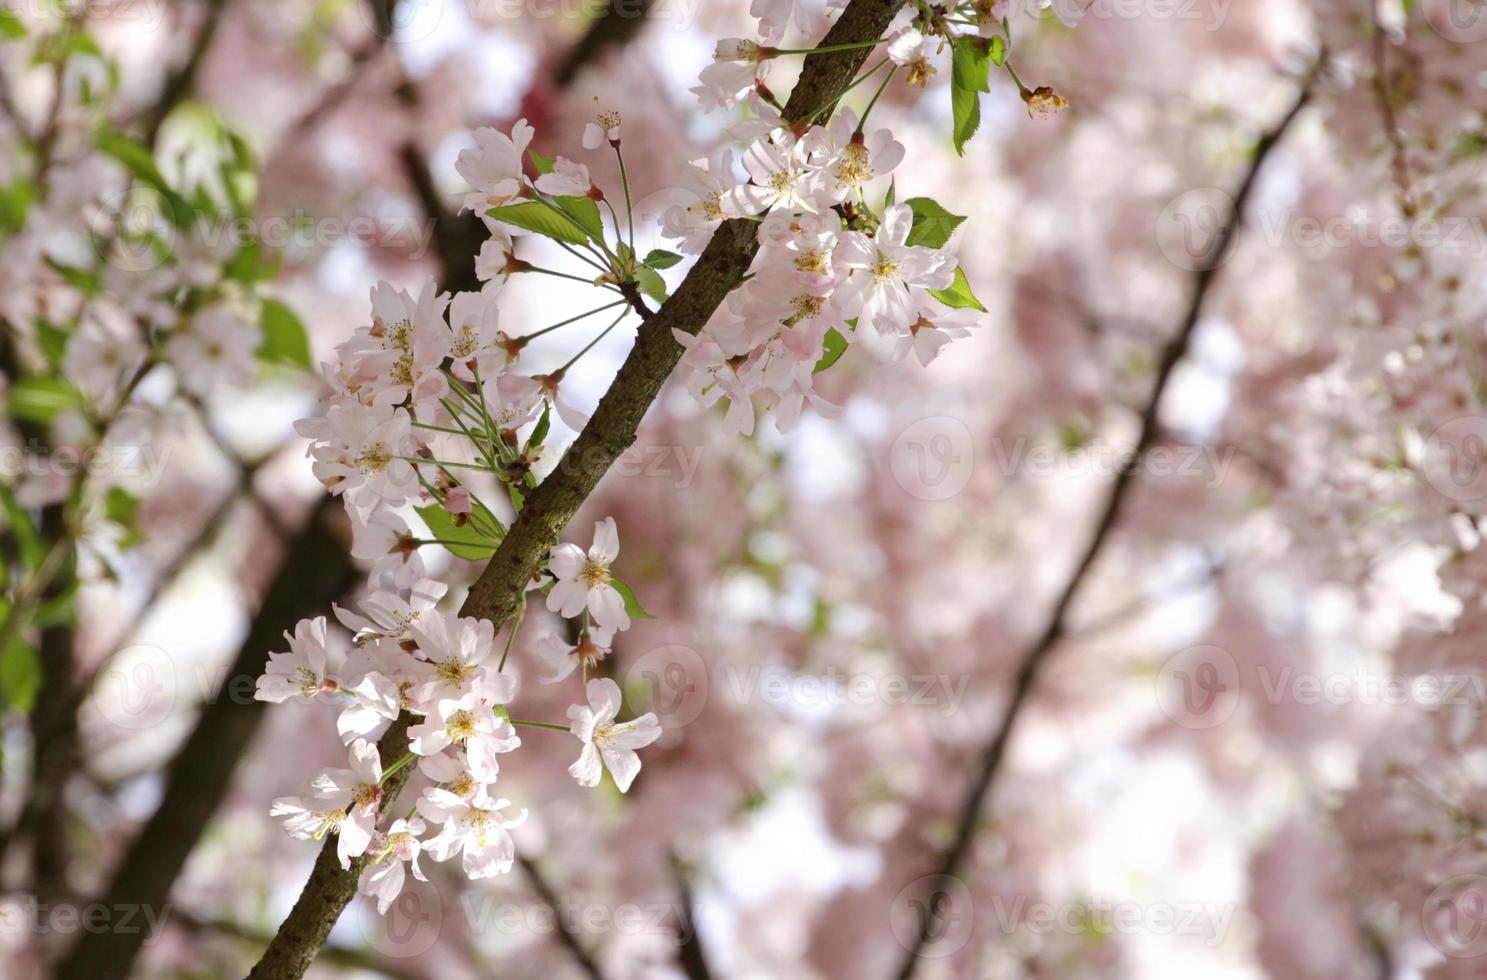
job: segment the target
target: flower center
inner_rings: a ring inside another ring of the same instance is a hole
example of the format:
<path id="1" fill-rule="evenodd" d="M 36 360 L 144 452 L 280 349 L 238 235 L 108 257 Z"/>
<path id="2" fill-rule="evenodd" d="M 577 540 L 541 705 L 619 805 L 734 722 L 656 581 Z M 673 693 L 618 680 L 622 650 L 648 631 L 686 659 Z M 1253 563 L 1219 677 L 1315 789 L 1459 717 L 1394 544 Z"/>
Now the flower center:
<path id="1" fill-rule="evenodd" d="M 456 687 L 461 687 L 471 672 L 470 668 L 462 662 L 456 661 L 438 662 L 435 668 L 437 676 L 450 685 Z"/>
<path id="2" fill-rule="evenodd" d="M 874 265 L 872 271 L 875 280 L 881 285 L 895 278 L 899 265 L 885 256 L 880 255 Z"/>
<path id="3" fill-rule="evenodd" d="M 868 152 L 865 146 L 857 143 L 850 143 L 843 149 L 841 158 L 836 169 L 836 182 L 839 187 L 853 187 L 871 180 L 875 175 L 870 165 Z"/>
<path id="4" fill-rule="evenodd" d="M 608 563 L 589 558 L 585 562 L 580 577 L 589 589 L 593 589 L 610 584 L 611 580 Z"/>
<path id="5" fill-rule="evenodd" d="M 378 443 L 364 449 L 356 460 L 356 465 L 364 475 L 369 475 L 385 471 L 391 461 L 391 455 L 382 443 Z"/>
<path id="6" fill-rule="evenodd" d="M 468 710 L 460 709 L 450 715 L 446 722 L 446 731 L 454 742 L 462 743 L 475 734 L 475 728 L 474 717 Z"/>

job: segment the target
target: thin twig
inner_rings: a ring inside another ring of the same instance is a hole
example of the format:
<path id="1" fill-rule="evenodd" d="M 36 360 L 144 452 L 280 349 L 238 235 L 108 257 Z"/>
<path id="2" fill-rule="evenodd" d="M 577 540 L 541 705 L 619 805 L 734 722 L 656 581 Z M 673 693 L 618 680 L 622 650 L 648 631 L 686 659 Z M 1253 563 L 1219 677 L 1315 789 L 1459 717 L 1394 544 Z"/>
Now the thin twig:
<path id="1" fill-rule="evenodd" d="M 961 870 L 975 836 L 979 816 L 1003 760 L 1008 742 L 1046 659 L 1066 633 L 1069 611 L 1118 521 L 1140 468 L 1139 462 L 1160 436 L 1158 413 L 1175 368 L 1186 355 L 1210 289 L 1243 224 L 1245 207 L 1266 159 L 1310 99 L 1322 62 L 1320 58 L 1304 81 L 1297 98 L 1276 126 L 1262 136 L 1235 195 L 1231 214 L 1214 241 L 1206 264 L 1195 272 L 1189 303 L 1178 329 L 1162 350 L 1150 395 L 1141 414 L 1141 430 L 1132 454 L 1133 465 L 1122 468 L 1110 487 L 1094 531 L 1050 613 L 1046 625 L 1021 660 L 1003 716 L 982 753 L 980 766 L 960 808 L 955 839 L 938 864 L 935 878 L 953 877 Z M 936 922 L 933 916 L 921 916 L 918 931 L 894 975 L 900 980 L 911 980 Z"/>

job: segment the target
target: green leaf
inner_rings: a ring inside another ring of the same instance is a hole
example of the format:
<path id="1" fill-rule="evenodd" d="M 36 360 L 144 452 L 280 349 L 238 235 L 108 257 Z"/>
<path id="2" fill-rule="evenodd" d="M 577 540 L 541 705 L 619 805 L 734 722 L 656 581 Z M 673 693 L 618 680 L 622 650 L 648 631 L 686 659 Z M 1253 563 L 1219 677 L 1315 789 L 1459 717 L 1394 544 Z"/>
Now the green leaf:
<path id="1" fill-rule="evenodd" d="M 554 166 L 554 161 L 539 154 L 535 151 L 529 149 L 528 152 L 535 170 L 540 174 L 547 174 L 553 172 Z"/>
<path id="2" fill-rule="evenodd" d="M 432 504 L 414 509 L 428 528 L 432 537 L 440 540 L 449 552 L 460 558 L 470 560 L 488 560 L 499 543 L 499 539 L 492 539 L 476 528 L 477 519 L 474 515 L 463 525 L 457 525 L 453 517 L 441 504 Z M 500 526 L 484 507 L 477 504 L 475 508 L 477 514 L 490 519 L 496 526 Z M 454 545 L 447 542 L 459 542 Z"/>
<path id="3" fill-rule="evenodd" d="M 611 584 L 620 594 L 623 599 L 626 613 L 633 620 L 639 620 L 651 619 L 655 618 L 641 606 L 632 589 L 619 578 L 611 576 Z"/>
<path id="4" fill-rule="evenodd" d="M 974 135 L 980 124 L 979 98 L 981 93 L 990 91 L 989 75 L 992 59 L 986 43 L 983 39 L 966 36 L 956 37 L 953 47 L 951 88 L 953 121 L 952 137 L 957 154 L 963 154 L 964 144 Z"/>
<path id="5" fill-rule="evenodd" d="M 544 402 L 543 411 L 528 441 L 528 447 L 537 447 L 541 446 L 548 433 L 550 426 L 551 402 Z"/>
<path id="6" fill-rule="evenodd" d="M 83 408 L 83 399 L 77 389 L 61 379 L 38 375 L 21 377 L 11 387 L 8 409 L 11 416 L 43 424 L 48 423 L 64 410 Z"/>
<path id="7" fill-rule="evenodd" d="M 0 232 L 8 235 L 17 233 L 23 228 L 34 200 L 34 185 L 26 178 L 20 178 L 0 189 Z"/>
<path id="8" fill-rule="evenodd" d="M 0 508 L 3 508 L 11 537 L 15 540 L 24 570 L 33 571 L 42 563 L 47 548 L 38 529 L 31 518 L 16 500 L 10 487 L 0 482 Z"/>
<path id="9" fill-rule="evenodd" d="M 596 242 L 604 241 L 604 232 L 602 220 L 596 201 L 586 197 L 563 196 L 555 198 L 557 205 L 570 217 Z"/>
<path id="10" fill-rule="evenodd" d="M 35 329 L 39 345 L 48 362 L 54 367 L 59 367 L 65 354 L 66 347 L 70 335 L 66 330 L 38 317 L 35 322 Z"/>
<path id="11" fill-rule="evenodd" d="M 243 244 L 224 267 L 224 275 L 229 279 L 246 284 L 271 281 L 278 275 L 278 258 L 276 254 L 266 252 L 261 242 L 256 239 L 250 239 Z"/>
<path id="12" fill-rule="evenodd" d="M 262 303 L 260 317 L 263 341 L 256 355 L 265 362 L 286 364 L 306 370 L 312 370 L 310 348 L 305 327 L 295 313 L 285 304 L 273 299 L 265 299 Z"/>
<path id="13" fill-rule="evenodd" d="M 1005 40 L 1000 36 L 994 36 L 990 39 L 989 52 L 989 56 L 991 60 L 996 66 L 1000 67 L 1005 64 L 1006 51 L 1007 49 Z"/>
<path id="14" fill-rule="evenodd" d="M 642 265 L 636 269 L 636 277 L 642 291 L 659 303 L 663 303 L 667 300 L 668 296 L 665 282 L 659 274 L 649 267 Z"/>
<path id="15" fill-rule="evenodd" d="M 946 305 L 955 308 L 970 308 L 986 313 L 986 309 L 975 296 L 961 267 L 957 266 L 952 285 L 944 290 L 928 290 L 931 295 Z"/>
<path id="16" fill-rule="evenodd" d="M 488 216 L 523 229 L 537 233 L 561 242 L 582 245 L 589 241 L 589 234 L 573 217 L 540 202 L 531 201 L 489 209 Z"/>
<path id="17" fill-rule="evenodd" d="M 137 180 L 155 190 L 163 199 L 171 222 L 178 228 L 185 228 L 194 222 L 197 212 L 194 205 L 168 185 L 160 171 L 150 150 L 137 140 L 105 129 L 98 132 L 94 140 L 99 150 L 120 162 Z"/>
<path id="18" fill-rule="evenodd" d="M 39 689 L 41 678 L 40 662 L 37 652 L 16 635 L 0 653 L 0 700 L 7 706 L 29 714 Z"/>
<path id="19" fill-rule="evenodd" d="M 644 260 L 645 265 L 656 270 L 663 270 L 671 267 L 683 261 L 683 256 L 677 253 L 660 249 L 654 249 L 647 254 Z"/>
<path id="20" fill-rule="evenodd" d="M 829 368 L 838 361 L 847 348 L 848 344 L 847 339 L 834 328 L 829 328 L 825 336 L 823 346 L 823 354 L 814 367 L 813 372 L 820 372 Z"/>
<path id="21" fill-rule="evenodd" d="M 97 273 L 92 270 L 67 265 L 49 257 L 46 262 L 72 286 L 87 295 L 92 296 L 97 295 L 101 288 L 101 284 Z"/>
<path id="22" fill-rule="evenodd" d="M 27 29 L 18 17 L 11 11 L 0 9 L 0 36 L 7 40 L 21 40 L 27 36 Z"/>
<path id="23" fill-rule="evenodd" d="M 893 205 L 896 201 L 896 177 L 891 180 L 889 188 L 886 195 L 884 204 L 885 208 Z"/>
<path id="24" fill-rule="evenodd" d="M 140 503 L 138 498 L 123 487 L 115 486 L 108 491 L 104 500 L 104 512 L 107 519 L 121 525 L 131 525 L 136 517 Z"/>
<path id="25" fill-rule="evenodd" d="M 911 230 L 905 243 L 912 246 L 943 247 L 956 229 L 967 218 L 951 213 L 931 198 L 917 197 L 904 202 L 912 211 L 914 216 Z"/>

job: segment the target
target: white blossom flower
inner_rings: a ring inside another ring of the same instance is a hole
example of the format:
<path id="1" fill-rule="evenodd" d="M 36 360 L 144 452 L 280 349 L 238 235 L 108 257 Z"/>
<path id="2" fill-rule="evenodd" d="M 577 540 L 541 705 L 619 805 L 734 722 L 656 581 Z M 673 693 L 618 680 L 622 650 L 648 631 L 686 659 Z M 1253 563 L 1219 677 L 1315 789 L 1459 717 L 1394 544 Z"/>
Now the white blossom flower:
<path id="1" fill-rule="evenodd" d="M 894 356 L 899 359 L 912 349 L 922 365 L 927 366 L 951 340 L 969 336 L 971 329 L 980 325 L 981 316 L 977 310 L 950 308 L 922 291 L 915 291 L 919 317 L 910 325 L 908 333 L 899 335 L 894 339 L 896 346 Z"/>
<path id="2" fill-rule="evenodd" d="M 799 143 L 789 133 L 781 131 L 755 141 L 744 153 L 743 164 L 752 181 L 732 188 L 723 195 L 723 208 L 726 214 L 734 217 L 757 214 L 777 206 L 806 211 L 815 211 L 813 200 L 819 181 L 817 173 L 811 168 Z"/>
<path id="3" fill-rule="evenodd" d="M 621 701 L 619 686 L 609 678 L 598 678 L 589 681 L 585 688 L 589 707 L 574 705 L 567 710 L 572 732 L 583 744 L 581 755 L 568 770 L 581 785 L 591 787 L 598 785 L 602 777 L 602 769 L 607 767 L 621 793 L 628 791 L 642 765 L 635 750 L 650 744 L 660 737 L 661 729 L 654 714 L 649 712 L 628 722 L 615 724 Z"/>
<path id="4" fill-rule="evenodd" d="M 376 899 L 379 914 L 384 914 L 401 892 L 405 881 L 405 862 L 411 869 L 414 877 L 421 881 L 428 881 L 418 864 L 422 845 L 419 836 L 425 832 L 425 823 L 417 817 L 394 820 L 385 833 L 377 832 L 368 850 L 371 857 L 358 882 L 359 891 Z"/>
<path id="5" fill-rule="evenodd" d="M 412 693 L 416 701 L 430 703 L 437 699 L 460 698 L 473 692 L 497 703 L 506 703 L 512 694 L 510 678 L 480 668 L 491 655 L 495 626 L 488 620 L 461 617 L 452 612 L 442 613 L 435 611 L 421 618 L 419 622 L 410 626 L 410 632 L 423 655 L 432 666 L 431 678 Z"/>
<path id="6" fill-rule="evenodd" d="M 534 134 L 532 127 L 523 118 L 514 123 L 510 137 L 490 127 L 481 127 L 474 132 L 476 147 L 463 150 L 456 159 L 456 169 L 475 189 L 465 195 L 462 210 L 470 210 L 484 216 L 488 209 L 505 205 L 519 196 L 525 183 L 522 159 Z"/>
<path id="7" fill-rule="evenodd" d="M 363 522 L 379 507 L 400 505 L 419 491 L 416 469 L 406 457 L 415 453 L 410 416 L 401 408 L 369 406 L 350 401 L 335 401 L 319 424 L 296 427 L 302 435 L 326 435 L 310 447 L 314 474 L 336 495 L 347 495 L 348 505 Z"/>
<path id="8" fill-rule="evenodd" d="M 817 203 L 824 207 L 841 203 L 851 197 L 858 189 L 877 178 L 889 174 L 904 159 L 905 149 L 887 128 L 880 128 L 867 135 L 859 133 L 856 113 L 849 107 L 843 107 L 825 127 L 813 127 L 802 140 L 802 144 L 813 166 L 821 167 L 823 178 L 820 182 Z"/>
<path id="9" fill-rule="evenodd" d="M 477 371 L 482 384 L 496 380 L 516 359 L 520 347 L 499 328 L 498 286 L 489 284 L 479 292 L 461 292 L 454 295 L 449 312 L 449 321 L 454 340 L 449 350 L 451 374 L 467 382 L 475 382 Z"/>
<path id="10" fill-rule="evenodd" d="M 954 282 L 953 262 L 943 251 L 923 246 L 910 246 L 905 243 L 913 224 L 913 212 L 906 204 L 886 207 L 880 227 L 872 238 L 857 232 L 848 232 L 836 256 L 842 265 L 855 270 L 850 282 L 862 300 L 860 316 L 887 337 L 905 333 L 917 317 L 917 310 L 909 288 L 946 289 Z"/>
<path id="11" fill-rule="evenodd" d="M 520 747 L 520 739 L 510 722 L 496 715 L 491 705 L 470 694 L 463 699 L 441 699 L 423 722 L 409 728 L 410 750 L 418 755 L 432 756 L 454 745 L 463 748 L 470 771 L 482 782 L 494 782 L 499 772 L 499 755 Z"/>
<path id="12" fill-rule="evenodd" d="M 505 799 L 491 800 L 482 789 L 471 801 L 444 790 L 435 788 L 427 791 L 420 801 L 420 810 L 429 821 L 443 825 L 439 834 L 423 843 L 423 851 L 440 863 L 460 853 L 464 872 L 471 879 L 487 878 L 510 871 L 515 857 L 515 845 L 508 831 L 524 822 L 527 815 L 524 809 L 514 819 L 502 813 L 511 803 Z"/>
<path id="13" fill-rule="evenodd" d="M 545 634 L 537 644 L 536 653 L 549 672 L 543 679 L 543 683 L 556 683 L 570 676 L 576 668 L 582 666 L 585 679 L 590 669 L 602 661 L 609 653 L 613 635 L 610 630 L 596 629 L 583 633 L 576 644 L 570 644 L 555 634 Z"/>
<path id="14" fill-rule="evenodd" d="M 520 269 L 519 261 L 515 256 L 513 239 L 504 226 L 499 225 L 493 228 L 489 228 L 490 236 L 481 246 L 475 261 L 475 275 L 480 281 L 503 285 L 512 273 Z"/>
<path id="15" fill-rule="evenodd" d="M 219 385 L 240 385 L 250 380 L 256 368 L 255 354 L 263 339 L 259 325 L 221 307 L 212 307 L 202 311 L 174 330 L 165 344 L 165 355 L 175 367 L 185 388 L 198 397 L 204 397 Z"/>
<path id="16" fill-rule="evenodd" d="M 355 686 L 342 688 L 352 699 L 352 703 L 343 708 L 337 719 L 337 728 L 344 744 L 349 744 L 359 738 L 374 738 L 380 735 L 399 714 L 403 700 L 402 688 L 397 680 L 377 671 L 368 671 Z"/>
<path id="17" fill-rule="evenodd" d="M 726 217 L 723 208 L 723 196 L 737 184 L 733 171 L 733 152 L 725 147 L 711 158 L 692 161 L 685 171 L 680 186 L 669 193 L 670 203 L 661 211 L 660 222 L 661 232 L 665 237 L 681 239 L 679 248 L 687 254 L 700 254 L 710 240 L 715 229 Z"/>
<path id="18" fill-rule="evenodd" d="M 543 193 L 555 197 L 592 197 L 596 190 L 593 184 L 587 167 L 562 156 L 557 156 L 552 172 L 541 175 L 536 182 L 537 189 Z"/>
<path id="19" fill-rule="evenodd" d="M 563 543 L 554 547 L 548 564 L 555 582 L 547 598 L 547 608 L 565 617 L 575 617 L 586 608 L 600 628 L 612 631 L 628 629 L 630 624 L 623 597 L 614 586 L 610 568 L 619 553 L 617 529 L 612 516 L 596 522 L 593 542 L 586 555 L 577 545 Z"/>
<path id="20" fill-rule="evenodd" d="M 338 834 L 337 855 L 343 868 L 349 868 L 351 859 L 365 852 L 372 839 L 382 792 L 380 759 L 375 745 L 359 739 L 349 749 L 350 768 L 325 770 L 313 777 L 307 797 L 286 797 L 275 800 L 271 807 L 270 815 L 284 818 L 286 831 L 293 837 L 318 839 L 331 832 Z"/>
<path id="21" fill-rule="evenodd" d="M 255 700 L 280 703 L 294 696 L 308 701 L 320 694 L 338 691 L 341 687 L 334 675 L 345 659 L 345 645 L 338 635 L 335 639 L 328 637 L 326 617 L 300 620 L 292 635 L 286 631 L 284 635 L 289 645 L 288 653 L 270 652 L 266 672 L 256 680 Z"/>
<path id="22" fill-rule="evenodd" d="M 596 120 L 587 124 L 582 135 L 582 144 L 585 149 L 592 150 L 598 149 L 604 143 L 618 144 L 620 140 L 620 131 L 621 117 L 618 111 L 604 110 L 597 115 Z"/>
<path id="23" fill-rule="evenodd" d="M 334 604 L 333 611 L 340 622 L 353 632 L 356 644 L 361 645 L 385 638 L 400 643 L 413 642 L 410 630 L 434 607 L 447 590 L 448 586 L 434 579 L 424 579 L 415 583 L 405 596 L 397 592 L 376 592 L 358 602 L 361 615 Z"/>

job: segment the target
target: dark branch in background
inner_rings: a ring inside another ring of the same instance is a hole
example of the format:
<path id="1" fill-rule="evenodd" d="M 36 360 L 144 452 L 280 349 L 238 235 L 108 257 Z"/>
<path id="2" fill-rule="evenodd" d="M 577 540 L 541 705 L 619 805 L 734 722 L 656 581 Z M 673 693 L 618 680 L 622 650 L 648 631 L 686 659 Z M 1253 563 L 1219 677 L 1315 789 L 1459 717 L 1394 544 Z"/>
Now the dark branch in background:
<path id="1" fill-rule="evenodd" d="M 569 87 L 583 68 L 596 63 L 609 49 L 626 45 L 640 34 L 648 19 L 655 0 L 639 0 L 635 2 L 616 1 L 608 4 L 602 14 L 592 23 L 579 42 L 567 52 L 554 71 L 554 80 L 561 89 Z"/>
<path id="2" fill-rule="evenodd" d="M 318 505 L 300 533 L 286 545 L 280 572 L 263 600 L 214 701 L 204 706 L 194 728 L 168 769 L 162 800 L 129 849 L 100 901 L 108 907 L 138 907 L 160 910 L 168 904 L 171 887 L 228 789 L 237 761 L 261 722 L 264 705 L 252 699 L 255 679 L 264 669 L 268 651 L 282 646 L 282 629 L 302 618 L 322 612 L 327 603 L 350 592 L 356 578 L 343 544 L 326 524 L 340 511 L 339 503 L 328 497 Z M 86 931 L 55 973 L 59 980 L 102 980 L 125 976 L 148 934 L 145 929 Z"/>
<path id="3" fill-rule="evenodd" d="M 555 913 L 553 919 L 558 942 L 571 957 L 583 973 L 592 980 L 604 980 L 604 976 L 590 954 L 582 945 L 562 914 L 558 897 L 534 862 L 522 855 L 517 855 L 517 861 L 540 898 Z"/>
<path id="4" fill-rule="evenodd" d="M 688 871 L 682 858 L 673 850 L 669 857 L 685 917 L 678 925 L 678 964 L 689 980 L 713 980 L 705 948 L 701 939 L 696 910 L 696 904 Z"/>
<path id="5" fill-rule="evenodd" d="M 660 310 L 640 327 L 635 344 L 590 421 L 556 469 L 535 489 L 463 604 L 460 614 L 505 623 L 516 610 L 527 584 L 564 527 L 615 459 L 633 443 L 639 423 L 683 353 L 672 333 L 673 328 L 695 335 L 746 273 L 758 248 L 755 222 L 732 219 L 721 224 L 700 259 Z M 335 860 L 335 841 L 327 841 L 303 893 L 251 976 L 289 980 L 301 976 L 354 892 L 356 867 L 345 873 Z M 850 48 L 808 55 L 784 113 L 786 121 L 798 123 L 835 97 L 853 78 L 870 49 Z M 852 0 L 820 45 L 848 45 L 881 37 L 903 0 Z M 382 759 L 394 761 L 406 752 L 406 714 L 378 744 Z M 401 785 L 384 787 L 383 808 L 389 813 Z"/>
<path id="6" fill-rule="evenodd" d="M 955 840 L 935 871 L 935 876 L 954 877 L 968 856 L 981 810 L 1003 759 L 1012 731 L 1025 706 L 1045 660 L 1066 634 L 1068 613 L 1115 526 L 1134 484 L 1141 460 L 1160 437 L 1159 408 L 1175 368 L 1186 355 L 1206 299 L 1244 221 L 1244 210 L 1266 159 L 1309 100 L 1323 62 L 1319 59 L 1305 80 L 1296 99 L 1277 125 L 1262 136 L 1236 193 L 1231 214 L 1209 248 L 1203 267 L 1195 273 L 1189 303 L 1177 331 L 1162 350 L 1151 391 L 1141 415 L 1141 430 L 1128 467 L 1123 467 L 1111 486 L 1097 524 L 1070 578 L 1057 598 L 1043 631 L 1023 656 L 1003 718 L 982 753 L 980 767 L 960 809 Z M 911 980 L 935 922 L 933 916 L 921 916 L 918 934 L 895 975 L 900 980 Z"/>
<path id="7" fill-rule="evenodd" d="M 227 0 L 205 0 L 204 21 L 195 38 L 186 60 L 167 75 L 160 97 L 139 117 L 145 145 L 154 146 L 164 120 L 174 108 L 192 94 L 201 65 L 214 38 Z"/>

